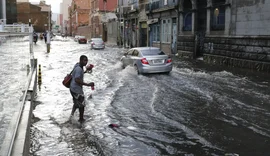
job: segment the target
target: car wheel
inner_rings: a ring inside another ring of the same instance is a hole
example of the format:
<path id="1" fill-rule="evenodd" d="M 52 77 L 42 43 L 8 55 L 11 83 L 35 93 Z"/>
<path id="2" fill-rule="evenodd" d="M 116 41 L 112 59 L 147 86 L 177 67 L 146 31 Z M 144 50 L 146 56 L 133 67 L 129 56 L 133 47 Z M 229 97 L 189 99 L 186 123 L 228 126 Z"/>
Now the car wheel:
<path id="1" fill-rule="evenodd" d="M 121 66 L 123 70 L 124 68 L 125 70 L 125 66 L 123 62 L 121 60 L 122 64 Z"/>
<path id="2" fill-rule="evenodd" d="M 137 65 L 135 65 L 135 69 L 138 75 L 140 75 L 141 74 L 139 70 Z"/>

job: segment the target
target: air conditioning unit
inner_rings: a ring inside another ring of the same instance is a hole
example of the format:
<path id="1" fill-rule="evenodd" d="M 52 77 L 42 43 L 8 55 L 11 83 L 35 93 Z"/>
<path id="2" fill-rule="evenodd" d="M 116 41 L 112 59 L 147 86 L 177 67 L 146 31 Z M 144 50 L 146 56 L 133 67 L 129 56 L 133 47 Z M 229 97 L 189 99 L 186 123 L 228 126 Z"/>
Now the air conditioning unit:
<path id="1" fill-rule="evenodd" d="M 131 10 L 134 10 L 134 5 L 131 5 Z"/>
<path id="2" fill-rule="evenodd" d="M 168 0 L 164 0 L 164 5 L 168 5 Z"/>

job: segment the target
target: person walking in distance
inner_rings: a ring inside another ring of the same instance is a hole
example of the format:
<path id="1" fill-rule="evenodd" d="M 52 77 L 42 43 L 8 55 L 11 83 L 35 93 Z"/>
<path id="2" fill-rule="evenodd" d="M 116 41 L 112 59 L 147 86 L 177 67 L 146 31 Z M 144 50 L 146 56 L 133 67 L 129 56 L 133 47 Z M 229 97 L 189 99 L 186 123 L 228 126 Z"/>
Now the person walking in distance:
<path id="1" fill-rule="evenodd" d="M 84 117 L 85 99 L 83 90 L 83 86 L 89 86 L 93 87 L 94 85 L 94 83 L 93 82 L 89 83 L 85 83 L 84 80 L 84 73 L 87 73 L 87 70 L 92 70 L 88 68 L 85 72 L 83 68 L 88 63 L 88 59 L 87 56 L 81 54 L 79 63 L 76 63 L 72 72 L 72 80 L 70 86 L 70 92 L 73 98 L 73 106 L 71 114 L 71 118 L 73 116 L 77 108 L 79 109 L 79 122 L 83 122 L 85 120 Z"/>

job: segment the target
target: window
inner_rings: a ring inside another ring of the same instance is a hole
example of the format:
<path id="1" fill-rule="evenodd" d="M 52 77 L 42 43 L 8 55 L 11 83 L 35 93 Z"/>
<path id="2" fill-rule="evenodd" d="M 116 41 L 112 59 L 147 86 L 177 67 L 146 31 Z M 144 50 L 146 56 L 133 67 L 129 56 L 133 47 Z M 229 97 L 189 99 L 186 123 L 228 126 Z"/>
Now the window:
<path id="1" fill-rule="evenodd" d="M 135 49 L 132 55 L 133 56 L 138 56 L 139 54 L 140 53 L 136 50 Z"/>
<path id="2" fill-rule="evenodd" d="M 161 35 L 162 39 L 162 42 L 165 43 L 171 42 L 171 27 L 172 29 L 171 19 L 165 19 L 163 20 L 162 21 L 162 31 Z"/>
<path id="3" fill-rule="evenodd" d="M 127 55 L 132 55 L 134 50 L 135 49 L 132 49 L 128 51 Z"/>
<path id="4" fill-rule="evenodd" d="M 152 26 L 153 40 L 155 42 L 159 42 L 160 40 L 160 25 L 158 24 L 153 24 Z"/>
<path id="5" fill-rule="evenodd" d="M 225 28 L 225 7 L 217 7 L 212 10 L 211 19 L 211 29 L 214 30 L 224 30 Z"/>
<path id="6" fill-rule="evenodd" d="M 164 0 L 164 5 L 168 5 L 168 0 Z"/>
<path id="7" fill-rule="evenodd" d="M 183 31 L 191 31 L 192 29 L 192 13 L 190 12 L 186 13 L 184 15 L 183 21 L 184 19 L 183 24 Z"/>
<path id="8" fill-rule="evenodd" d="M 160 55 L 166 55 L 164 52 L 158 49 L 146 49 L 148 50 L 143 50 L 141 51 L 143 56 L 147 56 Z"/>

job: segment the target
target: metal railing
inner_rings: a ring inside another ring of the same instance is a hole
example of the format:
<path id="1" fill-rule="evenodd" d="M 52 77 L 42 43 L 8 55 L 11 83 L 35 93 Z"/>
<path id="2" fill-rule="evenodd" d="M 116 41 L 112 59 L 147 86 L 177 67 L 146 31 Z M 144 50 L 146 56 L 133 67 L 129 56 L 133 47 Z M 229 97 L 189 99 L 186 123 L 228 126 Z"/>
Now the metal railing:
<path id="1" fill-rule="evenodd" d="M 28 91 L 31 83 L 34 77 L 35 80 L 36 78 L 36 77 L 37 72 L 36 74 L 37 69 L 36 66 L 33 66 L 31 71 L 28 76 L 28 80 L 25 86 L 25 90 L 24 90 L 22 102 L 21 102 L 19 111 L 17 119 L 16 118 L 16 123 L 14 131 L 13 131 L 11 140 L 9 144 L 9 147 L 7 156 L 11 156 L 13 151 L 14 144 L 18 129 L 23 112 L 26 100 L 27 100 Z"/>
<path id="2" fill-rule="evenodd" d="M 2 22 L 5 20 L 1 19 L 0 20 L 0 34 L 21 34 L 23 35 L 31 33 L 32 30 L 31 29 L 32 26 L 30 26 L 26 24 L 5 24 L 5 22 Z"/>
<path id="3" fill-rule="evenodd" d="M 8 25 L 2 22 L 3 20 L 0 19 L 0 36 L 25 36 L 29 35 L 29 41 L 31 69 L 32 69 L 28 76 L 28 80 L 25 86 L 25 89 L 23 93 L 23 98 L 21 103 L 20 104 L 20 108 L 18 114 L 18 115 L 16 118 L 15 127 L 11 134 L 11 138 L 7 140 L 7 147 L 3 150 L 1 149 L 3 153 L 0 154 L 6 153 L 3 155 L 11 156 L 14 146 L 14 144 L 20 123 L 27 98 L 28 92 L 30 85 L 34 78 L 36 82 L 36 77 L 37 67 L 35 62 L 34 64 L 33 44 L 33 27 L 30 25 L 22 24 L 18 24 Z"/>

